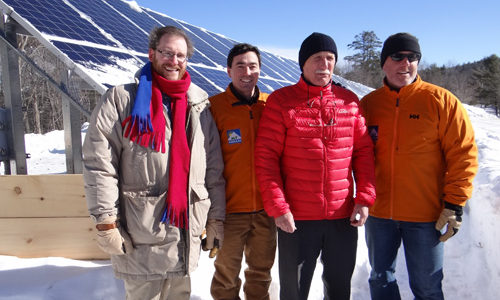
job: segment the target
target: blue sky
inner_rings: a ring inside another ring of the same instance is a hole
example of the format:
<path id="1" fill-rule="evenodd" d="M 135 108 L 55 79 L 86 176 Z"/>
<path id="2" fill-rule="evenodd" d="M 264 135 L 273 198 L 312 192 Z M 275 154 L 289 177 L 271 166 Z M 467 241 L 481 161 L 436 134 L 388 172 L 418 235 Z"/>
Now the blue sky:
<path id="1" fill-rule="evenodd" d="M 135 0 L 141 6 L 146 7 L 211 31 L 222 34 L 237 41 L 251 43 L 263 49 L 297 59 L 298 48 L 305 37 L 315 31 L 325 33 L 333 37 L 337 45 L 340 58 L 354 53 L 346 47 L 360 32 L 373 30 L 382 42 L 391 34 L 399 32 L 410 32 L 419 39 L 424 63 L 442 65 L 453 65 L 476 61 L 493 54 L 500 56 L 500 0 L 478 0 L 474 1 L 454 0 L 434 0 L 406 1 L 384 0 L 380 1 L 358 0 L 329 1 L 325 0 L 307 1 L 254 0 L 250 1 L 195 0 L 181 1 Z"/>

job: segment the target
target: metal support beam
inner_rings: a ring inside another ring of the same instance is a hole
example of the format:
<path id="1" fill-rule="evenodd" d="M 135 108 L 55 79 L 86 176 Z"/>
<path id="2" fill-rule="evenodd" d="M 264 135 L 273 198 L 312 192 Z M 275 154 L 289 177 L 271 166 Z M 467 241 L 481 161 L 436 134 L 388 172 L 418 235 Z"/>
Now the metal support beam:
<path id="1" fill-rule="evenodd" d="M 81 130 L 80 114 L 78 109 L 73 105 L 71 103 L 72 99 L 62 92 L 62 106 L 64 130 L 65 149 L 66 159 L 66 168 L 68 174 L 79 174 L 83 173 L 82 151 Z M 76 93 L 76 89 L 69 89 L 71 73 L 69 70 L 63 74 L 63 83 L 66 87 L 66 90 L 71 94 Z"/>
<path id="2" fill-rule="evenodd" d="M 7 136 L 9 147 L 9 154 L 11 167 L 9 172 L 15 171 L 15 174 L 27 174 L 27 169 L 25 143 L 24 137 L 25 131 L 23 120 L 22 103 L 18 56 L 15 51 L 3 43 L 0 43 L 0 52 L 2 64 L 2 82 L 4 90 L 5 100 L 5 104 L 7 111 L 7 124 L 12 125 L 7 130 Z M 17 45 L 17 40 L 16 31 L 17 23 L 10 18 L 5 23 L 5 19 L 2 15 L 0 22 L 0 27 L 5 34 L 5 38 L 13 45 Z"/>
<path id="3" fill-rule="evenodd" d="M 6 35 L 2 29 L 0 33 L 0 45 L 5 46 L 9 49 L 16 53 L 18 57 L 22 59 L 32 67 L 32 69 L 45 78 L 50 85 L 60 92 L 65 95 L 72 100 L 71 103 L 79 109 L 82 114 L 89 118 L 92 113 L 85 108 L 65 90 L 65 87 L 60 85 L 50 76 L 36 64 L 27 56 L 22 52 L 18 50 L 15 46 L 11 45 L 10 41 L 6 39 Z"/>

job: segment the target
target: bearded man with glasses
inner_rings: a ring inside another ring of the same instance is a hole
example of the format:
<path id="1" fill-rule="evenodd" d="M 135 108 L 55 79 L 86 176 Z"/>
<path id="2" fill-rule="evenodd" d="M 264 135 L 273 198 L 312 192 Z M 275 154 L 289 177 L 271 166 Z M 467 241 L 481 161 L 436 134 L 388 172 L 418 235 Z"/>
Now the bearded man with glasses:
<path id="1" fill-rule="evenodd" d="M 407 33 L 398 33 L 389 37 L 384 43 L 381 55 L 381 65 L 385 74 L 384 86 L 363 97 L 361 105 L 375 149 L 376 183 L 377 197 L 366 223 L 366 239 L 371 267 L 369 282 L 372 300 L 388 300 L 401 299 L 395 276 L 396 260 L 399 247 L 403 241 L 410 287 L 416 299 L 444 299 L 442 288 L 444 242 L 458 232 L 461 223 L 464 205 L 472 193 L 472 182 L 477 170 L 477 152 L 472 125 L 462 104 L 451 92 L 422 80 L 417 73 L 421 54 L 418 39 Z"/>
<path id="2" fill-rule="evenodd" d="M 218 131 L 209 109 L 210 104 L 207 93 L 192 83 L 187 69 L 187 59 L 193 54 L 194 48 L 185 32 L 173 26 L 154 28 L 149 37 L 148 62 L 136 73 L 136 82 L 109 88 L 93 111 L 83 147 L 84 177 L 86 197 L 90 214 L 96 225 L 98 246 L 110 255 L 115 276 L 124 280 L 126 299 L 132 300 L 165 299 L 189 299 L 191 290 L 190 275 L 197 265 L 200 253 L 202 231 L 207 225 L 207 240 L 213 245 L 217 232 L 222 231 L 225 214 L 225 182 L 223 178 L 223 163 Z M 223 235 L 217 235 L 221 247 Z M 215 231 L 209 226 L 217 226 Z"/>

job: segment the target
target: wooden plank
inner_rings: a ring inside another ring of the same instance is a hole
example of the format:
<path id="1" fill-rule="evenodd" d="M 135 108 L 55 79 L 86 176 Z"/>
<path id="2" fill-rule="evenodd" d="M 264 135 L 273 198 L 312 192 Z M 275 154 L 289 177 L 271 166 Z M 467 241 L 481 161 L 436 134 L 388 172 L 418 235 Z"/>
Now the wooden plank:
<path id="1" fill-rule="evenodd" d="M 63 257 L 73 259 L 109 259 L 109 256 L 100 250 L 96 244 L 95 235 L 96 230 L 92 221 L 88 218 L 78 217 L 80 218 L 15 218 L 11 219 L 7 218 L 0 219 L 0 255 L 7 255 L 21 257 Z"/>
<path id="2" fill-rule="evenodd" d="M 0 176 L 0 218 L 25 217 L 85 217 L 89 215 L 85 199 L 85 195 L 83 185 L 83 176 L 80 174 L 66 174 L 62 175 L 14 175 Z"/>

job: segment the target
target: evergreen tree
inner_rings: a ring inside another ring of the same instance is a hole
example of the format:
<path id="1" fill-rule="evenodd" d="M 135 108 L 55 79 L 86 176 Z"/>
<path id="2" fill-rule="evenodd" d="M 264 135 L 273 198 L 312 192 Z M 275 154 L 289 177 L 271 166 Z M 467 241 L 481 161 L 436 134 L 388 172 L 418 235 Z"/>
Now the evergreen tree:
<path id="1" fill-rule="evenodd" d="M 353 65 L 358 66 L 366 70 L 374 70 L 380 68 L 379 62 L 380 54 L 380 50 L 377 50 L 381 47 L 382 43 L 377 36 L 374 31 L 364 31 L 361 33 L 356 35 L 355 39 L 352 43 L 348 44 L 348 48 L 357 51 L 357 53 L 351 56 L 346 56 L 344 59 L 353 63 Z"/>
<path id="2" fill-rule="evenodd" d="M 346 74 L 347 79 L 359 82 L 374 88 L 382 85 L 383 74 L 380 65 L 380 50 L 382 43 L 377 36 L 374 31 L 364 31 L 361 33 L 356 35 L 354 41 L 347 46 L 348 48 L 356 51 L 355 55 L 347 56 L 343 58 L 351 64 L 351 71 Z"/>
<path id="3" fill-rule="evenodd" d="M 483 60 L 481 65 L 473 73 L 473 78 L 477 85 L 475 89 L 476 95 L 478 102 L 486 106 L 493 106 L 495 109 L 497 115 L 499 115 L 500 101 L 500 58 L 496 55 L 491 55 Z"/>

